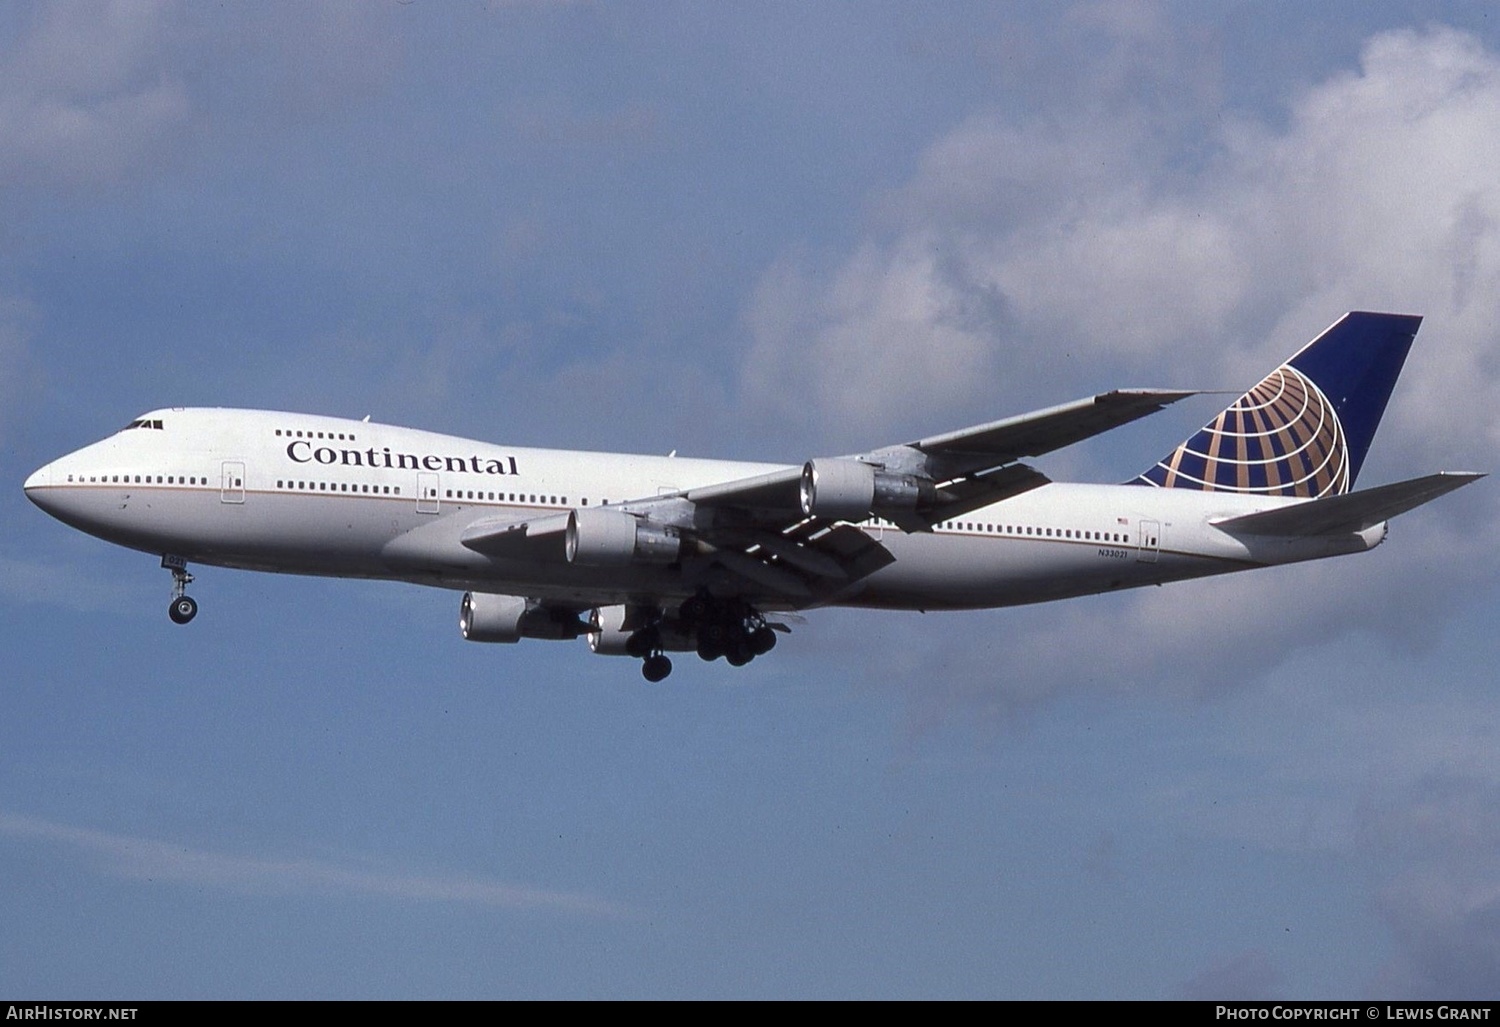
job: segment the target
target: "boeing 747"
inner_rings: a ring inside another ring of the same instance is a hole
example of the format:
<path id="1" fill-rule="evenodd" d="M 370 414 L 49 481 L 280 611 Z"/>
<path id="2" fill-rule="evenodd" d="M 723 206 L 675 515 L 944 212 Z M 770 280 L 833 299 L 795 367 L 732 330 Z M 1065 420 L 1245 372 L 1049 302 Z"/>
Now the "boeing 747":
<path id="1" fill-rule="evenodd" d="M 1421 320 L 1414 315 L 1348 313 L 1155 465 L 1125 484 L 1057 484 L 1026 461 L 1161 410 L 1192 392 L 1123 389 L 986 424 L 869 451 L 787 465 L 508 447 L 364 421 L 259 410 L 174 408 L 146 412 L 117 433 L 41 467 L 23 485 L 30 500 L 60 521 L 102 539 L 155 555 L 174 577 L 169 617 L 184 625 L 196 616 L 189 564 L 274 572 L 406 581 L 461 591 L 460 632 L 474 642 L 586 638 L 593 653 L 638 657 L 650 682 L 670 674 L 669 652 L 686 651 L 739 666 L 770 650 L 786 627 L 776 615 L 827 605 L 927 610 L 989 608 L 1048 601 L 1370 550 L 1386 537 L 1388 519 L 1483 476 L 1448 472 L 1351 492 Z"/>

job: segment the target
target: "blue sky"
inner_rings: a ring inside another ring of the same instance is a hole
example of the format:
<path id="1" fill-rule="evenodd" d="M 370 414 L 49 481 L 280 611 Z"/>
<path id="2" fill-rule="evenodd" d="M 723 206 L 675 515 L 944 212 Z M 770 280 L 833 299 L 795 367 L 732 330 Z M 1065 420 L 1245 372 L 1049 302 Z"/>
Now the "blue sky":
<path id="1" fill-rule="evenodd" d="M 1500 501 L 1486 482 L 1396 521 L 1388 543 L 1367 556 L 1037 608 L 943 616 L 821 611 L 750 668 L 684 661 L 662 686 L 577 644 L 468 645 L 456 631 L 458 595 L 402 586 L 200 570 L 191 629 L 167 622 L 168 576 L 151 561 L 69 531 L 26 503 L 19 484 L 32 469 L 161 405 L 257 406 L 361 416 L 512 443 L 792 461 L 976 423 L 1117 386 L 1246 387 L 1348 308 L 1406 310 L 1427 318 L 1360 481 L 1368 485 L 1442 468 L 1490 470 L 1500 429 L 1500 34 L 1486 4 L 457 4 L 13 4 L 0 9 L 0 463 L 0 622 L 7 651 L 0 740 L 0 994 L 18 997 L 1494 997 L 1500 976 L 1500 717 L 1494 706 Z M 1213 414 L 1212 403 L 1170 412 L 1045 461 L 1054 477 L 1124 480 Z"/>

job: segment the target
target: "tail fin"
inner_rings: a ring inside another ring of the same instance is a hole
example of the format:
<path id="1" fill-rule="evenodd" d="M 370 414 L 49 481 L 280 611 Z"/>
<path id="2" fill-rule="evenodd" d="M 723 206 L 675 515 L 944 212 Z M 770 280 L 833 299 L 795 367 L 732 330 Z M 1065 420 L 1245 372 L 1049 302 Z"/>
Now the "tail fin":
<path id="1" fill-rule="evenodd" d="M 1183 444 L 1131 483 L 1164 487 L 1296 497 L 1317 497 L 1347 493 L 1356 479 L 1420 323 L 1419 316 L 1350 311 Z"/>

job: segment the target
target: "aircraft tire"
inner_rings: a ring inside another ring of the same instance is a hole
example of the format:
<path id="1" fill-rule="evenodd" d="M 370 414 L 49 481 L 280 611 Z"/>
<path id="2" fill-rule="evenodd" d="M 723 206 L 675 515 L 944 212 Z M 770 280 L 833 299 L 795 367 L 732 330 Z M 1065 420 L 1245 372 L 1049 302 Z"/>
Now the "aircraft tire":
<path id="1" fill-rule="evenodd" d="M 196 601 L 188 596 L 184 595 L 174 599 L 169 606 L 169 618 L 176 624 L 185 625 L 195 618 L 198 609 Z"/>
<path id="2" fill-rule="evenodd" d="M 768 627 L 763 626 L 750 633 L 749 644 L 753 655 L 763 655 L 769 652 L 775 647 L 777 640 L 775 631 Z"/>
<path id="3" fill-rule="evenodd" d="M 671 673 L 672 667 L 671 660 L 661 653 L 647 657 L 643 662 L 642 669 L 643 677 L 648 681 L 654 683 L 662 681 Z"/>

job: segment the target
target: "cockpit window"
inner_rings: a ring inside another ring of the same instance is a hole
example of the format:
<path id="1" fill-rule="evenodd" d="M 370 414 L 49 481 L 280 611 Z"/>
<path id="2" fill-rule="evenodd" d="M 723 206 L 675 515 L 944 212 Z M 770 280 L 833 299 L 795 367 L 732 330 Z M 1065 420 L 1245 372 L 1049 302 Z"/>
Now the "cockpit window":
<path id="1" fill-rule="evenodd" d="M 140 428 L 160 430 L 163 430 L 163 422 L 159 419 L 135 419 L 121 430 L 128 430 Z"/>

